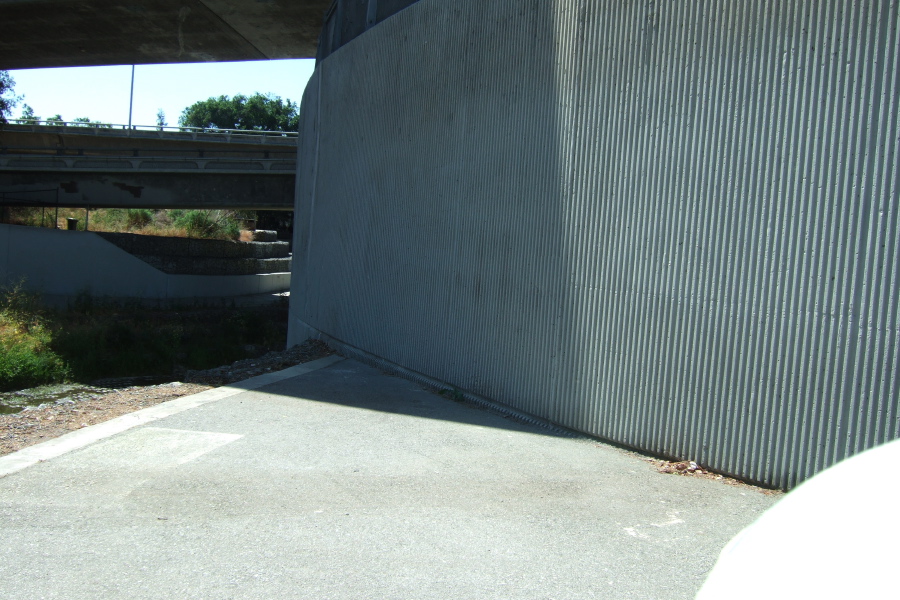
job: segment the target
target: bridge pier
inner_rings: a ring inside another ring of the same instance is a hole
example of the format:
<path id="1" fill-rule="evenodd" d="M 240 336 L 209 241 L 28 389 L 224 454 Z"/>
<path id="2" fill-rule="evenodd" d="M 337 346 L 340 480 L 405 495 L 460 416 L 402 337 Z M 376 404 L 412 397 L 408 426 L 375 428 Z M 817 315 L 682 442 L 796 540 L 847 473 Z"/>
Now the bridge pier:
<path id="1" fill-rule="evenodd" d="M 717 470 L 773 486 L 789 487 L 850 454 L 900 435 L 897 283 L 900 279 L 900 188 L 889 183 L 900 178 L 898 113 L 900 42 L 897 3 L 806 0 L 777 5 L 759 0 L 736 3 L 623 3 L 619 1 L 503 3 L 420 0 L 321 59 L 303 99 L 297 190 L 291 344 L 311 331 L 362 357 L 584 432 L 658 454 L 694 460 Z"/>

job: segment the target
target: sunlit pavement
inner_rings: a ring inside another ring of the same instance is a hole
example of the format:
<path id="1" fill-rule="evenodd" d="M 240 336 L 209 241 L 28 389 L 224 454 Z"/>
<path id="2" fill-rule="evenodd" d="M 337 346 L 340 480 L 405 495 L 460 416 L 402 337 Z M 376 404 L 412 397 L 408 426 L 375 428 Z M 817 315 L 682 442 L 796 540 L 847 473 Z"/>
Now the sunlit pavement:
<path id="1" fill-rule="evenodd" d="M 0 597 L 6 599 L 195 598 L 475 599 L 692 598 L 726 542 L 776 500 L 755 490 L 702 479 L 661 474 L 639 456 L 603 444 L 528 425 L 441 396 L 357 362 L 333 357 L 244 385 L 257 389 L 221 389 L 177 400 L 95 430 L 92 437 L 62 442 L 0 459 L 0 517 Z"/>

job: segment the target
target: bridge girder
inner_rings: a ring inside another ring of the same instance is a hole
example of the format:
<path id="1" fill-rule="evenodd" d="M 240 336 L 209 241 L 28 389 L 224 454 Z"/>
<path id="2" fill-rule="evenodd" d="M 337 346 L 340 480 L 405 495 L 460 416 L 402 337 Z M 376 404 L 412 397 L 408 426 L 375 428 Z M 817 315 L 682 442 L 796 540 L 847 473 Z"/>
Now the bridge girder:
<path id="1" fill-rule="evenodd" d="M 324 16 L 332 0 L 272 0 L 265 2 L 247 2 L 240 0 L 142 0 L 138 2 L 114 2 L 59 0 L 0 0 L 0 7 L 5 25 L 0 40 L 0 69 L 20 69 L 53 67 L 252 60 L 314 57 Z"/>

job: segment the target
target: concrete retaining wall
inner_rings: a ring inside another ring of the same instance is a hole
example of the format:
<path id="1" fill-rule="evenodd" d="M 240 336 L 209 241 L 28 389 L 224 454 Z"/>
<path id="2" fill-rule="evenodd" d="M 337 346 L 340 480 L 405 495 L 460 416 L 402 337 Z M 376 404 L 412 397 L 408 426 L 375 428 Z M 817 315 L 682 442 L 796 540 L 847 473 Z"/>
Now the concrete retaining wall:
<path id="1" fill-rule="evenodd" d="M 344 45 L 321 62 L 305 93 L 299 155 L 291 341 L 300 342 L 310 329 L 360 353 L 578 430 L 659 454 L 688 458 L 743 478 L 787 488 L 850 454 L 900 436 L 898 285 L 900 281 L 900 39 L 897 2 L 826 0 L 517 2 L 421 0 Z"/>
<path id="2" fill-rule="evenodd" d="M 239 242 L 222 240 L 213 240 L 98 232 L 99 236 L 165 273 L 185 275 L 243 275 L 287 273 L 292 269 L 288 242 L 268 241 Z M 273 230 L 271 236 L 276 236 Z"/>
<path id="3" fill-rule="evenodd" d="M 105 240 L 95 233 L 26 227 L 0 224 L 0 285 L 11 285 L 23 279 L 25 288 L 52 297 L 73 297 L 84 291 L 96 297 L 151 299 L 165 300 L 202 298 L 207 299 L 282 292 L 290 287 L 290 273 L 278 273 L 230 276 L 206 275 L 174 275 L 163 273 Z"/>

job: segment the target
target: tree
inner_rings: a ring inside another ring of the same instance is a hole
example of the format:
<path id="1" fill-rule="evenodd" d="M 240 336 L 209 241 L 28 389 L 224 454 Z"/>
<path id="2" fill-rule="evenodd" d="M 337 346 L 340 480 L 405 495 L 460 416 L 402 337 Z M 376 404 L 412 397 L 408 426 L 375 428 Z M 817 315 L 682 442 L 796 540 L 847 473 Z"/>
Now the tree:
<path id="1" fill-rule="evenodd" d="M 111 125 L 103 123 L 99 121 L 93 121 L 88 117 L 77 117 L 69 124 L 79 127 L 86 127 L 91 126 L 97 128 L 111 128 Z"/>
<path id="2" fill-rule="evenodd" d="M 6 123 L 6 117 L 11 114 L 12 109 L 17 105 L 21 98 L 13 93 L 15 82 L 8 71 L 0 70 L 0 123 Z"/>
<path id="3" fill-rule="evenodd" d="M 42 119 L 40 116 L 36 116 L 32 107 L 26 103 L 23 106 L 20 116 L 16 121 L 17 123 L 22 124 L 31 124 Z"/>
<path id="4" fill-rule="evenodd" d="M 233 97 L 221 96 L 197 102 L 184 110 L 179 118 L 179 126 L 186 127 L 250 130 L 293 131 L 299 130 L 299 105 L 289 100 L 283 101 L 279 96 L 257 93 L 252 96 L 237 95 Z"/>
<path id="5" fill-rule="evenodd" d="M 156 123 L 158 130 L 162 131 L 164 127 L 168 126 L 166 119 L 165 113 L 162 108 L 159 108 L 156 117 Z"/>

